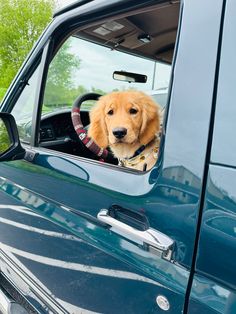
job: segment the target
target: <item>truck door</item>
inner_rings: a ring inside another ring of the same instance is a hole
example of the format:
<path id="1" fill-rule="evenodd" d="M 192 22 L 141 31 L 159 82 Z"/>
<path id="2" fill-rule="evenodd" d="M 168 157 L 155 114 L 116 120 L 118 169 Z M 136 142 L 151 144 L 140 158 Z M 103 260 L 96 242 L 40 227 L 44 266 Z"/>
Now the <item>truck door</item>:
<path id="1" fill-rule="evenodd" d="M 236 27 L 234 16 L 236 9 L 235 1 L 227 1 L 224 18 L 224 26 L 222 32 L 222 44 L 220 48 L 217 86 L 214 108 L 212 116 L 212 126 L 214 120 L 214 126 L 212 135 L 209 141 L 208 165 L 205 179 L 206 190 L 203 196 L 204 204 L 196 262 L 195 273 L 193 279 L 189 309 L 189 313 L 235 313 L 236 309 L 236 297 L 235 293 L 236 281 L 236 277 L 233 256 L 235 256 L 236 240 L 235 236 L 236 228 L 236 204 L 235 197 L 236 193 L 235 189 L 236 177 L 235 167 L 236 165 L 235 142 L 234 138 L 236 117 L 235 106 L 233 106 L 235 74 L 236 65 L 234 56 L 236 48 L 233 37 Z"/>

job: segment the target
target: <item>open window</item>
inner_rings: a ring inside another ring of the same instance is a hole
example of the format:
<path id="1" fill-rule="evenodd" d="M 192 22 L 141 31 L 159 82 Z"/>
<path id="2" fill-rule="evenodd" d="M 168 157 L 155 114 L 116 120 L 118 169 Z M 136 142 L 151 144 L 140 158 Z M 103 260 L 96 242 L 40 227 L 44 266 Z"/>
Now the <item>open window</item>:
<path id="1" fill-rule="evenodd" d="M 141 91 L 152 97 L 155 102 L 159 104 L 161 121 L 163 118 L 167 102 L 168 90 L 178 25 L 180 5 L 179 1 L 169 1 L 135 12 L 131 15 L 118 17 L 92 26 L 74 31 L 72 35 L 58 45 L 49 66 L 45 89 L 40 126 L 39 146 L 57 151 L 87 158 L 98 159 L 78 138 L 71 119 L 71 112 L 74 101 L 83 94 L 92 93 L 103 95 L 116 91 L 136 90 Z M 81 120 L 85 130 L 89 128 L 90 120 L 89 114 L 96 101 L 88 98 L 81 106 L 80 111 Z M 110 158 L 109 163 L 118 164 L 117 158 Z"/>

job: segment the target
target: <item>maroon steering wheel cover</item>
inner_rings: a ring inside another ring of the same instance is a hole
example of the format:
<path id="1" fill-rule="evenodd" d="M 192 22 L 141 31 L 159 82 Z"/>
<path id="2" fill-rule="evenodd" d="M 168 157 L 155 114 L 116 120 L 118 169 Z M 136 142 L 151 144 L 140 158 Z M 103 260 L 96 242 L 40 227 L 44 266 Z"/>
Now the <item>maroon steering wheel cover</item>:
<path id="1" fill-rule="evenodd" d="M 87 131 L 84 127 L 81 120 L 80 113 L 80 108 L 82 103 L 86 100 L 98 100 L 101 95 L 96 93 L 87 93 L 78 97 L 75 101 L 73 105 L 71 116 L 73 125 L 76 132 L 80 141 L 93 153 L 101 159 L 106 159 L 108 155 L 108 150 L 100 147 L 94 142 L 92 138 L 87 135 Z"/>

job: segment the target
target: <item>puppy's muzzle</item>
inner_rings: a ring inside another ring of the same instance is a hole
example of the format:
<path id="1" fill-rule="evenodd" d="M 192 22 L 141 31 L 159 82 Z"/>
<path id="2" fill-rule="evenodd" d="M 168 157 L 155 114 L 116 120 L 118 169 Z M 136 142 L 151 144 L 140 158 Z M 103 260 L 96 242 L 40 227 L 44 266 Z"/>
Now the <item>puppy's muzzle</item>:
<path id="1" fill-rule="evenodd" d="M 127 129 L 125 128 L 114 128 L 112 131 L 113 135 L 118 139 L 122 139 L 127 133 Z"/>

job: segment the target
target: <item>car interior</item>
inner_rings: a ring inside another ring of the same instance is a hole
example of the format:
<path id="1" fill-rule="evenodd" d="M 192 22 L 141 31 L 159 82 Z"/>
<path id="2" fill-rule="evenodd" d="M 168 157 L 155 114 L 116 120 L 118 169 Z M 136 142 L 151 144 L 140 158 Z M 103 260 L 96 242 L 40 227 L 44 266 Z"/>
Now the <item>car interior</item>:
<path id="1" fill-rule="evenodd" d="M 180 0 L 174 1 L 164 1 L 149 8 L 140 9 L 127 16 L 119 16 L 115 19 L 101 22 L 101 23 L 76 31 L 73 35 L 74 38 L 78 38 L 83 40 L 100 46 L 107 47 L 112 51 L 119 51 L 134 57 L 151 61 L 155 63 L 165 64 L 171 66 L 173 61 L 174 51 L 178 27 L 180 4 Z M 41 117 L 39 146 L 53 150 L 74 155 L 93 159 L 97 159 L 80 141 L 74 129 L 71 119 L 71 110 L 73 103 L 68 102 L 65 107 L 61 108 L 58 106 L 57 110 L 53 109 L 43 113 Z M 86 129 L 89 125 L 89 109 L 81 107 L 81 120 Z M 115 158 L 109 162 L 116 164 Z M 112 72 L 110 80 L 114 80 Z M 139 74 L 139 67 L 135 72 Z M 165 88 L 165 93 L 167 93 L 167 88 Z M 92 92 L 88 88 L 87 92 Z M 117 68 L 118 71 L 123 69 Z"/>

